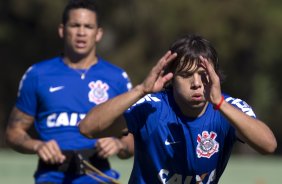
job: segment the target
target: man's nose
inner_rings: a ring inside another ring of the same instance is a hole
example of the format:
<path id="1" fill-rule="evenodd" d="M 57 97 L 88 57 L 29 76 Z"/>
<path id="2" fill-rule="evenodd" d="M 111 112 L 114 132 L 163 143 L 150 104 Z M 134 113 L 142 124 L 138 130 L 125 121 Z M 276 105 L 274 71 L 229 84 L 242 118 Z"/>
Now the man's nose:
<path id="1" fill-rule="evenodd" d="M 79 27 L 78 31 L 78 35 L 85 35 L 85 29 L 82 25 L 81 27 Z"/>
<path id="2" fill-rule="evenodd" d="M 197 74 L 194 74 L 192 77 L 192 82 L 191 86 L 194 88 L 198 88 L 201 87 L 202 83 L 201 76 Z"/>

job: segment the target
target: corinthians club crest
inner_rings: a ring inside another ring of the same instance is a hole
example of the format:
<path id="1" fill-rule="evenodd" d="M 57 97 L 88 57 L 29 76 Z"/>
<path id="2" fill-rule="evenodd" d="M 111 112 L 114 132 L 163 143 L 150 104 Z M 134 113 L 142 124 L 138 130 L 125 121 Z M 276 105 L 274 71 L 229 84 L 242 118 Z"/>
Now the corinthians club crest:
<path id="1" fill-rule="evenodd" d="M 89 101 L 94 103 L 97 104 L 97 105 L 106 101 L 109 99 L 108 91 L 109 87 L 107 83 L 104 83 L 100 80 L 95 81 L 97 82 L 91 81 L 93 82 L 90 82 L 88 86 L 89 86 L 90 90 L 88 94 Z"/>
<path id="2" fill-rule="evenodd" d="M 209 132 L 203 130 L 202 135 L 198 134 L 197 141 L 198 143 L 196 153 L 197 151 L 197 157 L 199 158 L 203 157 L 210 158 L 214 153 L 218 152 L 219 147 L 219 143 L 214 139 L 217 137 L 217 134 L 214 132 L 207 133 Z"/>

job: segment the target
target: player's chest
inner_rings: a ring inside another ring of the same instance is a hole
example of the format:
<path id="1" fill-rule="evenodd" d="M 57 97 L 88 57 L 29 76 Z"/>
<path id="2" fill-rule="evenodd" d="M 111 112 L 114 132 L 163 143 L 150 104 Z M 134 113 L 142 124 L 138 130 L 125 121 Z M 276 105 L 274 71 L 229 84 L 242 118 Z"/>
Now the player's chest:
<path id="1" fill-rule="evenodd" d="M 37 91 L 37 97 L 40 105 L 50 108 L 59 107 L 69 107 L 78 105 L 81 106 L 92 106 L 97 105 L 104 102 L 118 94 L 118 87 L 113 83 L 109 81 L 97 78 L 90 80 L 85 79 L 85 80 L 75 77 L 70 77 L 68 78 L 58 78 L 55 80 L 43 80 L 40 84 Z"/>
<path id="2" fill-rule="evenodd" d="M 150 146 L 149 150 L 154 152 L 158 152 L 162 153 L 160 160 L 166 161 L 170 160 L 170 162 L 179 163 L 183 163 L 188 171 L 199 171 L 204 167 L 202 166 L 214 168 L 216 165 L 220 156 L 220 152 L 224 146 L 224 143 L 226 132 L 222 131 L 222 127 L 214 124 L 220 124 L 215 120 L 212 122 L 193 122 L 195 123 L 199 123 L 198 126 L 190 126 L 184 123 L 177 121 L 176 119 L 170 118 L 163 120 L 160 118 L 158 121 L 158 126 L 151 130 L 150 134 L 143 137 L 144 143 Z M 148 133 L 148 129 L 151 127 L 146 127 Z"/>

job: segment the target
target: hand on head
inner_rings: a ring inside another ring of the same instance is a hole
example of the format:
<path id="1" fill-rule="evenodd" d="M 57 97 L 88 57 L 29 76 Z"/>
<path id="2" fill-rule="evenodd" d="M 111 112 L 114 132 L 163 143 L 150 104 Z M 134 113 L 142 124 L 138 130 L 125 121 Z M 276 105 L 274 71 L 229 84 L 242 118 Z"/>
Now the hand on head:
<path id="1" fill-rule="evenodd" d="M 157 92 L 163 89 L 164 85 L 170 80 L 172 79 L 173 75 L 172 73 L 165 73 L 165 69 L 169 63 L 173 61 L 176 58 L 177 54 L 170 51 L 168 51 L 163 57 L 159 59 L 158 63 L 154 66 L 150 72 L 147 77 L 141 85 L 143 86 L 143 89 L 145 94 Z"/>
<path id="2" fill-rule="evenodd" d="M 214 67 L 208 59 L 203 57 L 204 56 L 200 56 L 201 63 L 200 66 L 204 68 L 206 70 L 207 74 L 207 83 L 205 87 L 206 98 L 213 104 L 217 104 L 220 102 L 222 94 L 221 93 L 221 88 L 219 76 L 216 73 L 214 69 Z"/>

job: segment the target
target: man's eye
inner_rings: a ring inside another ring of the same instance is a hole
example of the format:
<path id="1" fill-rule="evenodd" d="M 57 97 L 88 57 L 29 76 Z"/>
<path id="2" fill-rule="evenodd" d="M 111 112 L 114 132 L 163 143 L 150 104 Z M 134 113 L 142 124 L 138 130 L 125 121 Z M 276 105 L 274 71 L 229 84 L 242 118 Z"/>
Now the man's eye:
<path id="1" fill-rule="evenodd" d="M 79 25 L 77 24 L 69 24 L 69 27 L 79 27 Z"/>
<path id="2" fill-rule="evenodd" d="M 89 29 L 94 29 L 95 26 L 91 25 L 86 25 L 85 27 Z"/>
<path id="3" fill-rule="evenodd" d="M 208 76 L 206 72 L 200 74 L 202 79 L 202 81 L 207 82 L 208 80 Z"/>
<path id="4" fill-rule="evenodd" d="M 207 77 L 207 73 L 205 72 L 204 72 L 200 74 L 202 77 Z"/>
<path id="5" fill-rule="evenodd" d="M 186 72 L 181 72 L 183 73 L 179 73 L 178 75 L 184 78 L 187 78 L 191 76 L 193 74 Z"/>

